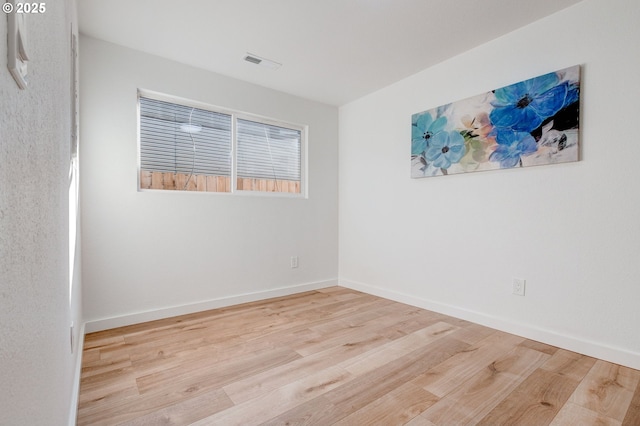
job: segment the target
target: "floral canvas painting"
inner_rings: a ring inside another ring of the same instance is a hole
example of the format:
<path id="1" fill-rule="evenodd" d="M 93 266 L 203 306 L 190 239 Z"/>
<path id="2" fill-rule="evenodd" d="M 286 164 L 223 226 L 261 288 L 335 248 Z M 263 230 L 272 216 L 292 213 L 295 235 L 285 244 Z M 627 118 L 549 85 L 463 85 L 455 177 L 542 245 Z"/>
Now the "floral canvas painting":
<path id="1" fill-rule="evenodd" d="M 417 178 L 489 170 L 578 161 L 580 68 L 578 65 L 536 77 L 476 96 L 412 115 L 411 177 Z"/>

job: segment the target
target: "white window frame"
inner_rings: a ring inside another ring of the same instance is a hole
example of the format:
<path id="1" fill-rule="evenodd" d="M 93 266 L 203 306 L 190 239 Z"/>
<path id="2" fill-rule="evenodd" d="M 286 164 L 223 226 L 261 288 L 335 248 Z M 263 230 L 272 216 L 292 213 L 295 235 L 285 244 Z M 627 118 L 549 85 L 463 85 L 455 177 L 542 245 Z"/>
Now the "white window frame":
<path id="1" fill-rule="evenodd" d="M 139 192 L 167 192 L 227 195 L 258 196 L 296 198 L 308 198 L 308 179 L 307 175 L 308 163 L 307 153 L 308 135 L 308 125 L 297 124 L 250 113 L 234 110 L 184 98 L 144 89 L 138 89 L 137 95 L 137 187 Z M 231 159 L 230 192 L 215 192 L 141 188 L 140 176 L 141 172 L 141 130 L 140 101 L 141 97 L 152 99 L 205 110 L 231 116 Z M 272 191 L 274 192 L 237 189 L 237 122 L 239 119 L 300 131 L 300 192 L 296 193 Z"/>

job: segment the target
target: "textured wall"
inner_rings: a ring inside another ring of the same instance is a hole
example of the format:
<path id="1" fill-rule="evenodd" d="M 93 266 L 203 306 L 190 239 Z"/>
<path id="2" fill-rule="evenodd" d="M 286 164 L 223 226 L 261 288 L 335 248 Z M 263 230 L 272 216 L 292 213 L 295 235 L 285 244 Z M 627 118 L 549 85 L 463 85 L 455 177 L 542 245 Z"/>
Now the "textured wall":
<path id="1" fill-rule="evenodd" d="M 20 91 L 6 68 L 6 40 L 7 20 L 2 12 L 0 20 L 0 424 L 5 425 L 64 425 L 68 423 L 73 383 L 73 356 L 70 350 L 69 326 L 72 316 L 69 299 L 68 229 L 68 183 L 70 122 L 70 19 L 72 8 L 70 1 L 48 2 L 45 14 L 27 16 L 30 87 Z"/>
<path id="2" fill-rule="evenodd" d="M 640 111 L 638 96 L 640 92 L 638 43 L 640 39 L 640 3 L 636 0 L 587 0 L 340 108 L 340 278 L 343 283 L 367 289 L 382 289 L 387 296 L 404 296 L 437 309 L 541 339 L 640 367 L 640 334 L 638 330 L 640 227 L 640 181 L 637 176 L 640 149 L 634 130 Z M 541 74 L 578 64 L 582 64 L 581 161 L 567 164 L 409 180 L 410 115 Z M 511 295 L 511 277 L 526 278 L 526 297 Z"/>

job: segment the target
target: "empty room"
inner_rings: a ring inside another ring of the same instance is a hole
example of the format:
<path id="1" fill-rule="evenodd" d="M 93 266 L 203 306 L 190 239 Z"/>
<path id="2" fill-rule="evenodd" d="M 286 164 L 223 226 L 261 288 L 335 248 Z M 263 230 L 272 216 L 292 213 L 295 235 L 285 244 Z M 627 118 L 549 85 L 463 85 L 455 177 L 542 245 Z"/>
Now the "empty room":
<path id="1" fill-rule="evenodd" d="M 640 151 L 634 127 L 640 115 L 640 3 L 636 0 L 187 0 L 58 0 L 33 3 L 5 0 L 0 31 L 0 205 L 0 425 L 640 425 L 640 179 L 632 176 Z"/>

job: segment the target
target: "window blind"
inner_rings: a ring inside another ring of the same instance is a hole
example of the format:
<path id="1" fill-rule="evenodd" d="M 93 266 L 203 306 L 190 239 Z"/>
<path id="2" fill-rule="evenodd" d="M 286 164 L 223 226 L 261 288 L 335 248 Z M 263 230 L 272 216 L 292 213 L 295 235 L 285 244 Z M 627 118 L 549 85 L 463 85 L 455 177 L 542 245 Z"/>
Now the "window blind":
<path id="1" fill-rule="evenodd" d="M 175 189 L 218 192 L 251 191 L 290 193 L 301 194 L 303 166 L 302 160 L 304 137 L 302 127 L 240 113 L 236 113 L 219 109 L 209 110 L 206 106 L 198 107 L 176 103 L 170 98 L 139 93 L 140 167 L 140 187 L 146 189 Z M 184 184 L 176 185 L 188 176 Z M 212 178 L 200 179 L 204 175 Z"/>
<path id="2" fill-rule="evenodd" d="M 142 170 L 151 171 L 207 175 L 230 176 L 231 164 L 231 130 L 232 116 L 220 113 L 148 98 L 140 97 L 140 164 Z"/>
<path id="3" fill-rule="evenodd" d="M 254 178 L 280 180 L 300 181 L 301 171 L 301 131 L 243 119 L 237 119 L 237 175 L 241 178 Z"/>

